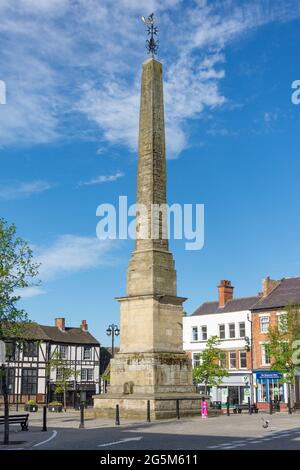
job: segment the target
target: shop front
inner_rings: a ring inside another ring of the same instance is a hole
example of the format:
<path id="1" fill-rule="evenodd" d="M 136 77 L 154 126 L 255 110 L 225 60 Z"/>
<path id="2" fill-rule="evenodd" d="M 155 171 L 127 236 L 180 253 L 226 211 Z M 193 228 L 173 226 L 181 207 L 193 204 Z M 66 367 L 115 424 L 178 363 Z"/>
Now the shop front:
<path id="1" fill-rule="evenodd" d="M 250 389 L 250 374 L 232 374 L 228 377 L 224 378 L 221 385 L 217 387 L 212 387 L 211 394 L 211 400 L 214 402 L 222 402 L 222 407 L 226 407 L 228 397 L 230 406 L 238 405 L 243 404 L 247 404 L 251 394 Z"/>
<path id="2" fill-rule="evenodd" d="M 286 385 L 282 383 L 282 374 L 275 371 L 254 371 L 254 380 L 255 396 L 258 409 L 267 409 L 270 405 L 270 401 L 280 405 L 280 409 L 286 409 L 287 405 L 287 396 Z"/>

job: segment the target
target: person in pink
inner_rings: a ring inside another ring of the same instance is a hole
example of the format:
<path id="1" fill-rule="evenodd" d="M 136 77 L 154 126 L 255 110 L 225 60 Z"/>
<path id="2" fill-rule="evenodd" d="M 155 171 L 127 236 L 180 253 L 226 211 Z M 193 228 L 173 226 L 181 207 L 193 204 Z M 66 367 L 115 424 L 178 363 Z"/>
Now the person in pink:
<path id="1" fill-rule="evenodd" d="M 205 397 L 202 398 L 201 408 L 201 412 L 202 418 L 206 419 L 208 415 L 208 404 L 206 400 L 205 401 Z"/>

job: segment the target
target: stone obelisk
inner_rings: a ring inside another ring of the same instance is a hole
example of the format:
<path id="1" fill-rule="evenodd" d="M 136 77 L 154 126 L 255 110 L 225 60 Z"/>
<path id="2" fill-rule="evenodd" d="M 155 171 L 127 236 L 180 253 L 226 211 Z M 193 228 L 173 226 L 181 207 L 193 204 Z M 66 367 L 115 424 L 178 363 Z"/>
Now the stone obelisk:
<path id="1" fill-rule="evenodd" d="M 187 415 L 200 412 L 200 398 L 192 384 L 192 376 L 191 361 L 183 350 L 182 329 L 183 303 L 186 299 L 177 296 L 176 281 L 176 274 L 173 257 L 168 247 L 166 219 L 162 213 L 158 214 L 153 210 L 153 205 L 160 206 L 166 204 L 166 161 L 162 64 L 153 58 L 149 58 L 142 66 L 142 75 L 139 132 L 139 151 L 137 185 L 137 213 L 136 222 L 137 238 L 127 274 L 127 296 L 117 299 L 120 303 L 120 351 L 111 361 L 109 390 L 107 394 L 94 397 L 94 404 L 97 414 L 103 416 L 114 416 L 116 404 L 119 404 L 121 417 L 145 419 L 148 399 L 150 401 L 151 415 L 152 419 L 169 418 L 176 415 L 176 399 L 180 400 L 181 413 Z M 139 205 L 147 209 L 140 212 Z"/>

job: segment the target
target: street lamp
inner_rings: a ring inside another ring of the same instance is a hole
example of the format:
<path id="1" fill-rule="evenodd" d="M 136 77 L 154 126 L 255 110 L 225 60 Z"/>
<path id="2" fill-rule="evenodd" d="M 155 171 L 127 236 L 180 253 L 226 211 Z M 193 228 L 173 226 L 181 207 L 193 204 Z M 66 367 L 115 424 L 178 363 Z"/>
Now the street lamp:
<path id="1" fill-rule="evenodd" d="M 119 336 L 120 332 L 120 330 L 117 325 L 113 324 L 112 324 L 110 325 L 109 325 L 106 331 L 106 333 L 107 335 L 112 337 L 112 359 L 114 356 L 114 338 L 115 336 Z"/>
<path id="2" fill-rule="evenodd" d="M 247 319 L 250 324 L 251 329 L 250 338 L 251 338 L 250 341 L 248 337 L 245 338 L 246 344 L 246 350 L 249 351 L 250 349 L 251 364 L 250 383 L 251 403 L 252 404 L 254 404 L 254 395 L 253 372 L 253 325 L 252 318 L 251 320 L 248 312 L 247 317 Z"/>

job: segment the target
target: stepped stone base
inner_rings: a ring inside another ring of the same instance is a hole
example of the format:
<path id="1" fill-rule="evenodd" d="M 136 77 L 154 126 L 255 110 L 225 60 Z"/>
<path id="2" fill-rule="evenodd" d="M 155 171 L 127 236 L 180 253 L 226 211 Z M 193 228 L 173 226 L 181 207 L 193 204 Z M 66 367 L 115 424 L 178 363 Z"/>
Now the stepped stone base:
<path id="1" fill-rule="evenodd" d="M 176 417 L 176 400 L 179 399 L 180 416 L 200 416 L 201 404 L 201 396 L 195 393 L 185 395 L 181 394 L 168 394 L 153 396 L 130 396 L 122 395 L 116 396 L 108 394 L 94 396 L 94 412 L 97 417 L 102 417 L 115 418 L 116 414 L 116 405 L 119 405 L 120 414 L 120 418 L 141 420 L 146 421 L 147 415 L 147 401 L 150 400 L 150 414 L 151 420 L 169 419 Z"/>

